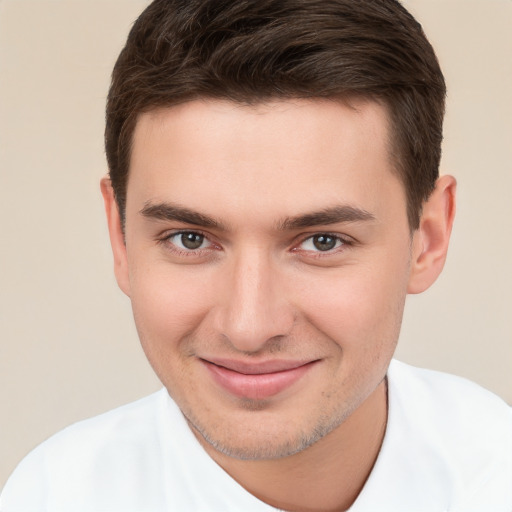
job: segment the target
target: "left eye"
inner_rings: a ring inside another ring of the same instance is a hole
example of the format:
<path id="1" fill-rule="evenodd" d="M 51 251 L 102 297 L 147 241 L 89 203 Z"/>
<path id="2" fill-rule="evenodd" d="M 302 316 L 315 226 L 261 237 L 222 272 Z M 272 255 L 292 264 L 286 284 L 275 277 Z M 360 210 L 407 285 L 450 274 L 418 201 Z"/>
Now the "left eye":
<path id="1" fill-rule="evenodd" d="M 339 247 L 344 244 L 343 240 L 336 236 L 328 234 L 318 234 L 308 238 L 301 243 L 300 248 L 308 251 L 325 252 L 330 251 Z"/>
<path id="2" fill-rule="evenodd" d="M 185 250 L 192 250 L 203 249 L 211 245 L 204 235 L 196 232 L 182 232 L 169 236 L 167 240 L 179 248 Z"/>

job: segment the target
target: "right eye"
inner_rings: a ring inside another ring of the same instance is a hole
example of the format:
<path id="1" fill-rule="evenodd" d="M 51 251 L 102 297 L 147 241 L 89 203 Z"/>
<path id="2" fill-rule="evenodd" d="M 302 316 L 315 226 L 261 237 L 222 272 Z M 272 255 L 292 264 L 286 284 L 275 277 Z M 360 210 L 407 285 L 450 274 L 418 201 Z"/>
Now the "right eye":
<path id="1" fill-rule="evenodd" d="M 204 235 L 200 233 L 192 231 L 184 231 L 172 234 L 166 237 L 165 241 L 175 246 L 182 251 L 194 251 L 208 248 L 212 245 Z"/>

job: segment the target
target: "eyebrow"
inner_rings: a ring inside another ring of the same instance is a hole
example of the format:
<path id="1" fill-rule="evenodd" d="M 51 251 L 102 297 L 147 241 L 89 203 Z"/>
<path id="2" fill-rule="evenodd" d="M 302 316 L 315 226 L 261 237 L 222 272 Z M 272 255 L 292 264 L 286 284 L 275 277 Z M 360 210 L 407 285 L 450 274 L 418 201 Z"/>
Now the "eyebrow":
<path id="1" fill-rule="evenodd" d="M 347 205 L 340 205 L 292 217 L 287 217 L 277 223 L 277 229 L 281 231 L 293 230 L 321 225 L 325 225 L 375 220 L 375 216 L 366 210 Z M 227 229 L 223 224 L 212 217 L 198 212 L 174 203 L 163 202 L 154 204 L 148 201 L 139 213 L 145 217 L 151 219 L 169 221 L 177 221 L 192 225 L 210 228 L 214 228 L 226 231 Z"/>
<path id="2" fill-rule="evenodd" d="M 211 228 L 225 229 L 221 223 L 209 216 L 173 203 L 161 203 L 153 204 L 148 201 L 140 212 L 144 217 L 157 220 L 172 221 L 178 221 L 188 224 Z"/>
<path id="3" fill-rule="evenodd" d="M 375 221 L 375 216 L 366 210 L 347 205 L 340 205 L 305 214 L 287 218 L 280 222 L 278 226 L 279 230 L 291 230 L 316 226 L 321 225 L 327 225 L 341 223 L 346 223 L 364 221 Z"/>

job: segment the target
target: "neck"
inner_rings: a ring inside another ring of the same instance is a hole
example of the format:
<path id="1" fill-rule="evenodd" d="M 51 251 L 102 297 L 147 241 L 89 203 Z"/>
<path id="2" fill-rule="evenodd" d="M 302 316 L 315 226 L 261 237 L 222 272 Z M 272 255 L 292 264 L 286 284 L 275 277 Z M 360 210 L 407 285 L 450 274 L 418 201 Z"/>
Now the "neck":
<path id="1" fill-rule="evenodd" d="M 235 459 L 220 453 L 202 439 L 199 439 L 210 456 L 228 473 L 253 495 L 275 508 L 295 512 L 337 512 L 347 510 L 359 495 L 375 463 L 384 437 L 387 419 L 387 394 L 385 379 L 366 400 L 339 426 L 319 441 L 305 450 L 292 456 L 277 459 L 251 461 Z"/>

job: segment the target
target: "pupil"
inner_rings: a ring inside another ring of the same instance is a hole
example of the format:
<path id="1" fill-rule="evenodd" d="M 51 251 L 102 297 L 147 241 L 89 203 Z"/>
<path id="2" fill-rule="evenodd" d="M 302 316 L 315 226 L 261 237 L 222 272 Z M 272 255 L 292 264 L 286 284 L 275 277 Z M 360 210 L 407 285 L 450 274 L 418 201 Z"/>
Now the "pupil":
<path id="1" fill-rule="evenodd" d="M 195 233 L 183 233 L 181 236 L 181 241 L 184 247 L 191 249 L 195 249 L 199 248 L 202 244 L 205 236 Z"/>
<path id="2" fill-rule="evenodd" d="M 328 235 L 318 235 L 313 238 L 313 243 L 316 248 L 321 251 L 325 251 L 330 250 L 334 248 L 336 244 L 336 238 L 332 236 Z"/>

